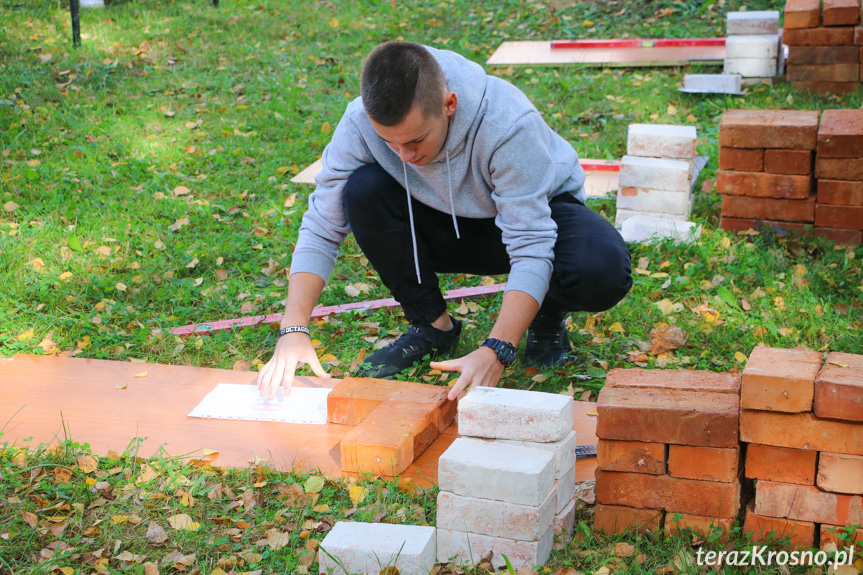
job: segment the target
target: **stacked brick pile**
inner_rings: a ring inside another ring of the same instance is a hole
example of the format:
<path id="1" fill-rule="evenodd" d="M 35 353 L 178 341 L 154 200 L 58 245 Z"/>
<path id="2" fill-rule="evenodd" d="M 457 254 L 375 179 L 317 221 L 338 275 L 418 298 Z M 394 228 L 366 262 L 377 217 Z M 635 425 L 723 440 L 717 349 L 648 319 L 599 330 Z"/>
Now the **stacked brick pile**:
<path id="1" fill-rule="evenodd" d="M 616 224 L 619 228 L 628 219 L 637 215 L 657 216 L 686 222 L 690 217 L 692 205 L 691 182 L 696 154 L 697 129 L 693 126 L 631 124 L 628 130 L 627 155 L 623 156 L 619 177 L 619 188 L 617 198 Z"/>
<path id="2" fill-rule="evenodd" d="M 817 137 L 817 149 L 815 167 L 815 174 L 818 179 L 817 188 L 817 202 L 815 212 L 815 231 L 830 240 L 842 243 L 853 244 L 863 244 L 863 110 L 825 110 L 822 115 Z"/>
<path id="3" fill-rule="evenodd" d="M 813 163 L 819 114 L 814 111 L 759 110 L 728 110 L 720 120 L 719 145 L 719 169 L 716 182 L 717 190 L 722 195 L 721 226 L 725 230 L 737 231 L 756 227 L 756 218 L 770 225 L 778 223 L 784 228 L 802 232 L 806 224 L 812 225 L 815 218 L 815 205 Z"/>
<path id="4" fill-rule="evenodd" d="M 724 69 L 725 74 L 737 74 L 745 78 L 775 78 L 784 66 L 784 51 L 782 39 L 779 29 L 779 13 L 775 11 L 763 12 L 729 12 L 727 18 Z"/>
<path id="5" fill-rule="evenodd" d="M 670 533 L 686 528 L 707 535 L 715 527 L 728 531 L 739 511 L 741 498 L 740 453 L 738 438 L 740 378 L 736 375 L 694 371 L 671 370 L 614 369 L 610 373 L 598 399 L 597 450 L 595 529 L 608 533 L 617 533 L 634 528 L 656 532 L 663 527 Z M 678 523 L 671 519 L 678 513 L 683 517 Z"/>
<path id="6" fill-rule="evenodd" d="M 748 443 L 745 467 L 746 477 L 757 480 L 754 503 L 747 506 L 744 532 L 753 531 L 757 540 L 771 531 L 781 536 L 790 535 L 792 544 L 803 547 L 815 547 L 820 532 L 821 545 L 836 539 L 829 533 L 840 532 L 844 526 L 863 525 L 863 381 L 863 356 L 831 352 L 824 366 L 819 352 L 765 348 L 755 348 L 743 372 L 740 429 L 742 441 Z M 863 542 L 863 529 L 857 531 L 857 542 Z"/>
<path id="7" fill-rule="evenodd" d="M 505 566 L 504 554 L 515 568 L 544 564 L 549 557 L 556 532 L 572 532 L 574 517 L 576 435 L 572 430 L 573 418 L 572 398 L 561 395 L 517 390 L 477 387 L 464 397 L 459 404 L 459 431 L 461 435 L 439 459 L 437 525 L 437 559 L 443 563 L 453 561 L 461 565 L 476 563 L 491 552 L 493 565 L 499 569 Z"/>
<path id="8" fill-rule="evenodd" d="M 822 12 L 821 0 L 787 0 L 785 7 L 784 41 L 789 47 L 787 66 L 787 77 L 794 87 L 822 92 L 846 93 L 855 90 L 861 79 L 861 67 L 863 63 L 863 29 L 859 25 L 861 17 L 861 0 L 824 0 Z"/>
<path id="9" fill-rule="evenodd" d="M 359 473 L 370 473 L 392 477 L 399 475 L 423 452 L 454 419 L 458 404 L 447 399 L 448 388 L 415 383 L 363 378 L 347 378 L 340 382 L 328 396 L 328 422 L 355 426 L 340 442 L 341 471 Z"/>
<path id="10" fill-rule="evenodd" d="M 721 119 L 719 138 L 720 147 L 717 191 L 722 194 L 721 227 L 732 232 L 756 227 L 758 219 L 770 227 L 778 225 L 787 230 L 803 233 L 814 226 L 814 232 L 839 243 L 858 244 L 863 240 L 863 110 L 827 110 L 822 115 L 815 111 L 760 110 L 728 110 Z"/>

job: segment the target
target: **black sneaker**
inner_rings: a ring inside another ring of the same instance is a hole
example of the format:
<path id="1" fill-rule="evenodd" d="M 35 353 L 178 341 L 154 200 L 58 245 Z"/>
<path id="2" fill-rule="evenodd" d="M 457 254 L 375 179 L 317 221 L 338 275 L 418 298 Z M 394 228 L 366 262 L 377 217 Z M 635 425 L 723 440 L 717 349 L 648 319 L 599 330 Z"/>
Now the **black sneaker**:
<path id="1" fill-rule="evenodd" d="M 528 329 L 525 347 L 525 363 L 530 366 L 539 367 L 549 367 L 562 365 L 567 362 L 567 355 L 572 349 L 563 320 L 552 323 L 538 319 L 533 321 Z"/>
<path id="2" fill-rule="evenodd" d="M 453 325 L 452 329 L 448 331 L 443 331 L 428 325 L 415 324 L 405 333 L 389 345 L 377 351 L 365 359 L 359 368 L 358 377 L 389 378 L 410 367 L 428 355 L 433 358 L 451 353 L 457 346 L 463 323 L 451 317 Z"/>

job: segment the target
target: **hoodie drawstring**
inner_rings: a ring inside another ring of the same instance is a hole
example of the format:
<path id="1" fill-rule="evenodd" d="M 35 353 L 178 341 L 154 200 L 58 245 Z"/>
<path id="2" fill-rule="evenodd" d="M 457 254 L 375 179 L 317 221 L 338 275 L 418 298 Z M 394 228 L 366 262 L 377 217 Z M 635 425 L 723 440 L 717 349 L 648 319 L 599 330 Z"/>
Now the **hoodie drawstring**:
<path id="1" fill-rule="evenodd" d="M 449 196 L 451 212 L 454 227 L 457 240 L 460 239 L 460 236 L 455 213 L 454 206 L 453 192 L 452 187 L 450 165 L 450 160 L 449 156 L 448 149 L 445 149 L 446 157 L 446 163 L 448 175 Z"/>
<path id="2" fill-rule="evenodd" d="M 422 284 L 418 256 L 418 252 L 413 212 L 408 180 L 407 162 L 403 162 L 406 196 L 408 206 L 409 218 L 409 222 L 413 247 L 413 255 L 418 284 Z M 446 163 L 448 180 L 450 207 L 456 238 L 460 240 L 460 234 L 457 222 L 454 205 L 454 199 L 451 179 L 450 160 L 448 150 L 446 148 Z"/>
<path id="3" fill-rule="evenodd" d="M 409 214 L 409 222 L 413 246 L 413 254 L 418 284 L 421 284 L 421 277 L 418 259 L 418 253 L 412 206 L 411 198 L 409 190 L 407 164 L 403 161 L 406 194 Z"/>

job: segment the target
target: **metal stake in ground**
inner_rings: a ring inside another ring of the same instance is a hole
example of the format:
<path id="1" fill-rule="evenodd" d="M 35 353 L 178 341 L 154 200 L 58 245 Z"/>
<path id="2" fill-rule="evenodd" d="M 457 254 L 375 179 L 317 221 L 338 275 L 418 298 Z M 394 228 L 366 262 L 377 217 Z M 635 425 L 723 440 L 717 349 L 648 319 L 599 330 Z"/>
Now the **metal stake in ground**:
<path id="1" fill-rule="evenodd" d="M 79 15 L 80 9 L 79 0 L 70 0 L 70 6 L 73 40 L 73 44 L 76 48 L 81 46 L 80 23 Z"/>

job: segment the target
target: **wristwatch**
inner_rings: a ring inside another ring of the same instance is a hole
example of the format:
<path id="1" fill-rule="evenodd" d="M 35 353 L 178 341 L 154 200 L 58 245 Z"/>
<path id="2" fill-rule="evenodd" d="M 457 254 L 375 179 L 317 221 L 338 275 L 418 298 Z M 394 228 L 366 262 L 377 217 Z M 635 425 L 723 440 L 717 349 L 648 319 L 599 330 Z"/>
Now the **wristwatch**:
<path id="1" fill-rule="evenodd" d="M 516 348 L 511 343 L 501 340 L 493 338 L 488 338 L 483 342 L 482 346 L 491 348 L 496 354 L 498 360 L 502 363 L 504 367 L 508 367 L 513 363 L 516 358 Z"/>

